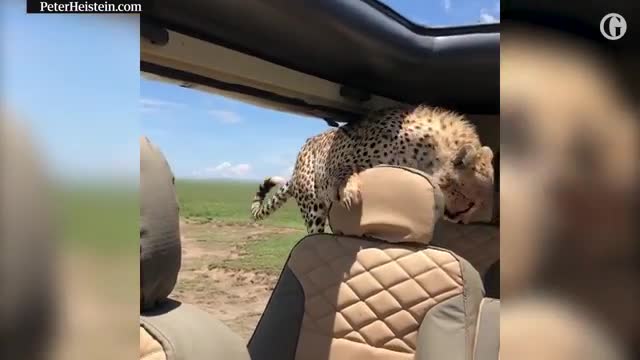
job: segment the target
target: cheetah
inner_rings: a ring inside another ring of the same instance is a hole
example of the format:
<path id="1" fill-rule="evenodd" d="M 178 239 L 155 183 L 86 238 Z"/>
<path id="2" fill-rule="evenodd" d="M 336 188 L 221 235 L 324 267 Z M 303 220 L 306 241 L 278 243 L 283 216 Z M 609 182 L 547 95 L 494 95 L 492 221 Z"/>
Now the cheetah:
<path id="1" fill-rule="evenodd" d="M 275 211 L 292 195 L 296 200 L 308 233 L 324 233 L 329 207 L 334 201 L 339 201 L 348 208 L 360 199 L 358 173 L 381 164 L 401 166 L 417 169 L 431 176 L 443 192 L 445 200 L 445 219 L 457 223 L 469 223 L 472 214 L 493 194 L 493 152 L 488 146 L 482 146 L 474 126 L 461 115 L 444 109 L 422 105 L 415 107 L 395 107 L 373 111 L 358 121 L 335 128 L 310 138 L 306 141 L 298 155 L 291 178 L 287 181 L 279 177 L 268 177 L 260 186 L 251 205 L 251 213 L 254 220 L 261 220 Z M 266 203 L 265 198 L 271 189 L 278 185 L 282 185 Z"/>

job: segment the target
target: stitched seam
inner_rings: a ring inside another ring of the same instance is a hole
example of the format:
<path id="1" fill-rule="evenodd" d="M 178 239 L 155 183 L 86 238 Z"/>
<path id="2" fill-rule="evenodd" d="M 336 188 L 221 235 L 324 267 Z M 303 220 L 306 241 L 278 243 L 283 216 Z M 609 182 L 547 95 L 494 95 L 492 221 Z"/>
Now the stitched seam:
<path id="1" fill-rule="evenodd" d="M 467 326 L 468 302 L 468 289 L 464 285 L 464 274 L 465 270 L 464 265 L 458 258 L 458 261 L 460 266 L 463 285 L 463 305 L 465 333 L 465 354 L 467 359 L 472 359 L 473 355 L 471 346 L 469 345 L 470 337 L 469 330 L 469 326 Z"/>
<path id="2" fill-rule="evenodd" d="M 143 320 L 142 319 L 141 324 L 147 331 L 152 338 L 159 342 L 166 355 L 167 360 L 171 360 L 175 359 L 176 353 L 176 349 L 166 336 L 161 332 L 159 328 L 152 324 Z"/>
<path id="3" fill-rule="evenodd" d="M 413 314 L 405 309 L 413 307 L 434 298 L 415 278 L 431 272 L 433 270 L 440 270 L 440 272 L 446 274 L 448 278 L 458 285 L 460 284 L 445 270 L 434 260 L 426 254 L 426 249 L 419 250 L 423 257 L 427 258 L 436 266 L 428 270 L 415 276 L 411 276 L 407 271 L 398 261 L 399 260 L 412 255 L 416 255 L 415 251 L 404 255 L 394 259 L 383 250 L 389 249 L 372 248 L 382 252 L 387 258 L 386 262 L 367 269 L 356 257 L 355 261 L 366 270 L 354 275 L 342 282 L 354 293 L 358 300 L 344 307 L 333 307 L 335 311 L 339 313 L 352 330 L 349 334 L 356 333 L 365 340 L 365 344 L 372 346 L 369 341 L 359 330 L 377 321 L 381 321 L 385 325 L 387 329 L 393 333 L 395 337 L 386 342 L 383 346 L 387 344 L 392 340 L 399 337 L 404 337 L 418 330 L 411 330 L 402 335 L 395 333 L 384 320 L 402 311 L 406 311 L 414 320 L 418 324 L 420 323 Z M 408 281 L 412 281 L 418 285 L 426 293 L 427 298 L 409 306 L 406 305 L 399 310 L 382 317 L 374 310 L 376 309 L 365 301 L 385 290 L 398 304 L 403 304 L 394 295 L 389 292 L 389 289 Z M 384 289 L 362 299 L 354 289 L 347 281 L 372 270 L 395 262 L 408 278 L 386 288 L 374 275 L 370 276 Z M 377 318 L 358 327 L 355 327 L 342 312 L 346 309 L 358 303 L 363 303 Z M 319 256 L 315 256 L 319 264 L 307 270 L 304 276 L 322 266 L 327 267 L 333 271 L 330 262 Z M 333 284 L 316 289 L 316 296 L 327 302 L 324 292 L 335 284 Z M 345 250 L 349 250 L 338 237 L 333 237 L 336 244 Z M 305 314 L 316 323 L 320 317 L 311 316 L 306 310 Z M 415 350 L 412 346 L 403 339 L 399 339 L 410 349 Z M 444 291 L 438 295 L 443 295 L 459 288 L 455 288 Z M 446 266 L 459 261 L 454 257 L 453 261 L 441 265 Z M 330 337 L 335 339 L 339 339 L 334 332 Z M 354 341 L 354 340 L 345 338 L 345 340 Z M 400 246 L 402 248 L 407 248 Z"/>
<path id="4" fill-rule="evenodd" d="M 478 339 L 478 335 L 481 322 L 483 318 L 483 314 L 482 311 L 485 303 L 484 299 L 480 304 L 478 311 L 478 317 L 476 327 L 476 332 L 474 337 L 473 348 L 472 360 L 476 360 L 477 351 Z"/>
<path id="5" fill-rule="evenodd" d="M 265 310 L 268 309 L 272 302 L 274 296 L 275 290 L 280 284 L 282 280 L 283 275 L 287 267 L 289 267 L 289 262 L 296 249 L 301 245 L 302 245 L 304 241 L 313 236 L 318 236 L 317 234 L 310 234 L 305 236 L 300 240 L 296 244 L 289 253 L 288 257 L 283 266 L 278 279 L 274 288 L 269 297 L 269 299 L 265 307 Z M 249 348 L 257 332 L 261 325 L 264 315 L 264 311 L 263 311 L 249 340 L 247 347 Z M 290 267 L 290 270 L 295 278 L 299 281 L 294 271 Z M 303 298 L 304 296 L 304 289 L 300 283 L 300 286 L 303 290 Z M 320 234 L 319 236 L 323 236 Z"/>

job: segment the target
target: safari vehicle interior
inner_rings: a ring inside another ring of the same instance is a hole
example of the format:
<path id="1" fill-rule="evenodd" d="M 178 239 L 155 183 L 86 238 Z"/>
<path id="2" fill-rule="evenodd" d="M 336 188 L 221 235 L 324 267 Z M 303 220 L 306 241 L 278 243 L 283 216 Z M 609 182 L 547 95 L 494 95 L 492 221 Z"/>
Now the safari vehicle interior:
<path id="1" fill-rule="evenodd" d="M 498 359 L 499 284 L 496 279 L 499 263 L 498 200 L 479 215 L 476 224 L 460 225 L 441 221 L 441 196 L 438 188 L 418 171 L 384 166 L 366 171 L 362 203 L 351 212 L 334 205 L 330 218 L 332 234 L 306 236 L 292 251 L 252 338 L 247 345 L 222 324 L 196 307 L 170 300 L 180 266 L 180 241 L 173 178 L 162 152 L 145 139 L 141 144 L 141 320 L 141 358 L 148 359 L 400 359 Z M 497 23 L 433 29 L 414 24 L 380 1 L 325 0 L 311 1 L 275 0 L 237 1 L 204 0 L 155 0 L 141 17 L 141 72 L 145 77 L 240 100 L 278 110 L 315 117 L 333 127 L 356 120 L 371 110 L 401 103 L 437 105 L 463 113 L 475 124 L 483 142 L 499 153 L 499 84 L 500 32 Z"/>

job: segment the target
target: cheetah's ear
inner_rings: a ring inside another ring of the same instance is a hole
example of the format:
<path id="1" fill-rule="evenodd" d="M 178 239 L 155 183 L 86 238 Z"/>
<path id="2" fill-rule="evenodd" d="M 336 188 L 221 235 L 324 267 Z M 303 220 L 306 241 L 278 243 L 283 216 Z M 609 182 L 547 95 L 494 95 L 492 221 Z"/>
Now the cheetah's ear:
<path id="1" fill-rule="evenodd" d="M 458 168 L 462 168 L 472 166 L 478 154 L 478 150 L 473 146 L 469 144 L 465 144 L 457 150 L 457 152 L 453 159 L 453 165 Z"/>

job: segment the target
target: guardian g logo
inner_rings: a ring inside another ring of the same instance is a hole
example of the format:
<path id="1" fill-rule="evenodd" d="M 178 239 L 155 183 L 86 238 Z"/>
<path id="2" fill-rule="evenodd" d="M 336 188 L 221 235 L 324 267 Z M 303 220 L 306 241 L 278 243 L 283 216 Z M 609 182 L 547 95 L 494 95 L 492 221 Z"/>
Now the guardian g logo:
<path id="1" fill-rule="evenodd" d="M 600 31 L 604 37 L 610 40 L 617 40 L 623 37 L 626 32 L 627 28 L 627 24 L 625 19 L 620 14 L 614 13 L 609 13 L 603 17 L 600 23 Z"/>

